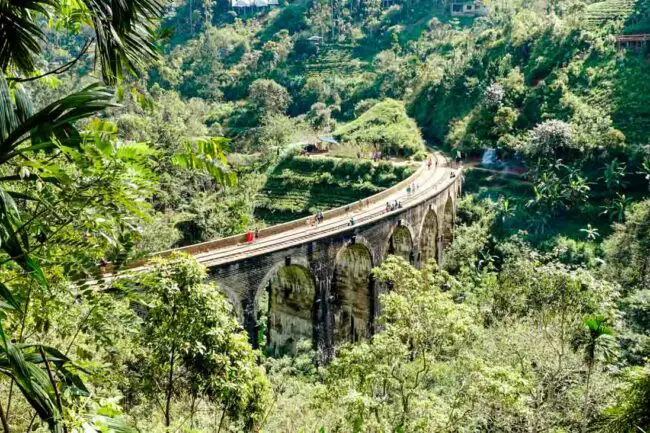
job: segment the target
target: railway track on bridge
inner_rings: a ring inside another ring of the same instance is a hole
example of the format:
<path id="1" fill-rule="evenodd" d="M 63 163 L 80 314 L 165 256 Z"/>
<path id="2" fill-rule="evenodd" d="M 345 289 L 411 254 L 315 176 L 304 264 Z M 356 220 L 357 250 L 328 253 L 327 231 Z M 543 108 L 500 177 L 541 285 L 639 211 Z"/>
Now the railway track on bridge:
<path id="1" fill-rule="evenodd" d="M 447 186 L 455 181 L 454 177 L 461 175 L 461 168 L 449 168 L 450 161 L 440 153 L 434 153 L 433 157 L 437 161 L 436 168 L 426 169 L 426 161 L 412 176 L 398 184 L 399 188 L 389 194 L 384 191 L 355 203 L 325 212 L 325 219 L 320 225 L 308 226 L 306 218 L 272 227 L 261 231 L 262 236 L 251 242 L 242 242 L 243 235 L 165 251 L 151 255 L 154 256 L 166 256 L 176 253 L 188 253 L 193 255 L 198 262 L 208 267 L 229 263 L 277 251 L 355 229 L 378 221 L 388 215 L 396 215 L 446 190 Z M 131 268 L 128 272 L 138 272 L 148 269 L 147 263 L 143 262 Z M 385 203 L 396 201 L 401 202 L 401 207 L 387 212 Z M 266 236 L 264 231 L 270 231 L 283 226 L 288 228 Z M 406 189 L 416 182 L 419 188 L 414 192 L 407 193 Z M 350 217 L 354 218 L 354 225 L 349 224 Z M 349 206 L 349 212 L 343 211 Z M 106 278 L 112 278 L 107 273 Z M 296 221 L 303 224 L 296 225 Z"/>
<path id="2" fill-rule="evenodd" d="M 275 251 L 330 236 L 339 232 L 351 231 L 358 227 L 377 221 L 389 214 L 398 214 L 415 205 L 433 196 L 432 192 L 437 191 L 440 186 L 452 180 L 449 176 L 450 170 L 437 170 L 440 174 L 432 184 L 420 186 L 416 193 L 407 194 L 403 193 L 396 198 L 392 198 L 388 201 L 399 200 L 402 204 L 401 208 L 388 212 L 383 207 L 379 209 L 375 207 L 363 210 L 363 204 L 355 213 L 354 208 L 343 218 L 328 222 L 323 222 L 319 227 L 305 227 L 305 233 L 288 233 L 283 236 L 270 238 L 266 240 L 260 239 L 249 245 L 254 248 L 243 250 L 235 246 L 227 251 L 220 250 L 214 254 L 206 253 L 195 256 L 199 262 L 207 266 L 213 266 L 231 262 Z M 354 217 L 355 223 L 352 227 L 348 221 L 350 216 Z M 443 191 L 444 187 L 438 190 Z"/>

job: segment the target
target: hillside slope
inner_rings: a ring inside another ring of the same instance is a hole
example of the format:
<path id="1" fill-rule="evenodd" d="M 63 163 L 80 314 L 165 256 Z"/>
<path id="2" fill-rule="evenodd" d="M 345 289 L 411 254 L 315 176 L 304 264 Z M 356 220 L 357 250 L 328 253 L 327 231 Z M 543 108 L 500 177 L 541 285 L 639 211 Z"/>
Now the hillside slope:
<path id="1" fill-rule="evenodd" d="M 281 161 L 274 169 L 256 197 L 255 217 L 269 224 L 274 224 L 284 222 L 357 201 L 381 191 L 406 178 L 414 172 L 414 167 L 409 165 L 394 165 L 388 162 L 374 164 L 369 161 L 344 160 L 326 157 L 305 157 L 293 156 Z"/>

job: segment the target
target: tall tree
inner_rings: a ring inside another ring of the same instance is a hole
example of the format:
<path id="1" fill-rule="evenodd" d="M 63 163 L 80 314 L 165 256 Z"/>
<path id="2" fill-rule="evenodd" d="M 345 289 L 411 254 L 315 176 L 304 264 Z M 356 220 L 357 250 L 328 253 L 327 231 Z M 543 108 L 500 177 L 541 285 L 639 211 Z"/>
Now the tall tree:
<path id="1" fill-rule="evenodd" d="M 144 293 L 147 304 L 145 308 L 147 316 L 142 332 L 142 344 L 150 353 L 143 371 L 147 389 L 154 394 L 162 394 L 162 399 L 158 399 L 166 428 L 172 424 L 172 405 L 177 396 L 188 394 L 196 398 L 206 398 L 221 407 L 222 419 L 230 418 L 234 422 L 242 422 L 248 431 L 258 422 L 265 408 L 267 384 L 260 368 L 256 366 L 257 355 L 248 343 L 246 335 L 232 315 L 231 307 L 215 287 L 205 283 L 205 270 L 192 258 L 185 256 L 174 256 L 165 261 L 156 261 L 151 270 L 137 280 L 136 285 Z"/>

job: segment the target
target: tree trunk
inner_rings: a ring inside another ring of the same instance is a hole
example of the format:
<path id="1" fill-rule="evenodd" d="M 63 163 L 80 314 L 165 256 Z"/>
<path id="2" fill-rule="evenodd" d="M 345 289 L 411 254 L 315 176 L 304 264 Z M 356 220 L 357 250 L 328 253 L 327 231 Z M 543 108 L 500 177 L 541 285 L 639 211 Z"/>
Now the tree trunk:
<path id="1" fill-rule="evenodd" d="M 562 296 L 561 301 L 562 305 L 561 316 L 561 325 L 560 348 L 560 353 L 558 356 L 558 371 L 562 370 L 563 361 L 565 350 L 565 327 L 566 303 L 565 299 L 566 291 L 566 287 L 562 287 Z"/>
<path id="2" fill-rule="evenodd" d="M 176 348 L 174 344 L 171 349 L 170 358 L 170 369 L 168 377 L 167 392 L 166 398 L 165 415 L 165 426 L 169 428 L 171 421 L 170 411 L 171 407 L 171 402 L 173 391 L 173 377 L 175 357 L 175 350 Z"/>
<path id="3" fill-rule="evenodd" d="M 196 395 L 193 393 L 191 398 L 190 415 L 190 429 L 194 430 L 194 420 L 196 399 Z"/>
<path id="4" fill-rule="evenodd" d="M 585 383 L 586 390 L 585 388 L 584 409 L 584 413 L 585 421 L 581 431 L 585 431 L 585 428 L 589 421 L 590 414 L 591 412 L 590 408 L 591 408 L 589 400 L 590 387 L 590 383 L 593 367 L 593 362 L 589 362 L 587 375 Z"/>
<path id="5" fill-rule="evenodd" d="M 641 277 L 643 281 L 643 288 L 646 289 L 650 288 L 650 272 L 648 272 L 648 269 L 650 261 L 650 257 L 646 256 L 644 259 L 641 273 Z"/>
<path id="6" fill-rule="evenodd" d="M 64 415 L 63 406 L 60 394 L 58 390 L 56 381 L 50 367 L 50 365 L 43 348 L 42 345 L 39 349 L 40 353 L 45 365 L 47 373 L 55 395 L 57 407 L 58 407 L 62 421 L 63 432 L 66 433 L 68 432 L 67 427 L 63 418 Z"/>
<path id="7" fill-rule="evenodd" d="M 218 426 L 217 433 L 220 433 L 222 428 L 225 417 L 226 412 L 225 405 L 224 406 L 222 409 L 222 411 Z"/>

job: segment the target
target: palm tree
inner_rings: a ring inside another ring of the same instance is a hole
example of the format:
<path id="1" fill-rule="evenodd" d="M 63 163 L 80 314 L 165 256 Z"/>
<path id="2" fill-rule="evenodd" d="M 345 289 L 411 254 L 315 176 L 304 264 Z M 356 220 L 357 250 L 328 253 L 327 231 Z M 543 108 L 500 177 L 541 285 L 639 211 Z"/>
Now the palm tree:
<path id="1" fill-rule="evenodd" d="M 587 412 L 589 412 L 588 406 L 588 399 L 590 391 L 591 378 L 595 364 L 600 359 L 608 359 L 613 354 L 613 330 L 609 325 L 609 319 L 600 315 L 588 317 L 584 320 L 583 332 L 579 334 L 574 342 L 575 347 L 582 350 L 584 359 L 587 366 L 587 373 L 585 381 L 585 403 Z"/>
<path id="2" fill-rule="evenodd" d="M 648 190 L 650 193 L 650 157 L 646 157 L 642 163 L 641 166 L 641 170 L 637 173 L 644 176 L 645 179 L 648 183 Z"/>
<path id="3" fill-rule="evenodd" d="M 588 241 L 595 241 L 600 235 L 597 228 L 591 226 L 593 225 L 589 224 L 588 224 L 586 228 L 580 229 L 580 231 L 585 233 Z"/>
<path id="4" fill-rule="evenodd" d="M 625 219 L 625 213 L 630 204 L 632 200 L 624 194 L 616 193 L 616 197 L 611 199 L 604 207 L 604 211 L 600 214 L 609 214 L 610 220 L 615 220 L 618 222 L 623 222 Z"/>
<path id="5" fill-rule="evenodd" d="M 618 190 L 623 184 L 623 179 L 626 173 L 626 166 L 624 162 L 619 162 L 617 158 L 616 158 L 609 163 L 605 165 L 604 174 L 602 178 L 605 182 L 605 184 L 609 192 L 612 193 Z"/>

